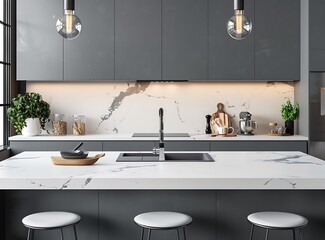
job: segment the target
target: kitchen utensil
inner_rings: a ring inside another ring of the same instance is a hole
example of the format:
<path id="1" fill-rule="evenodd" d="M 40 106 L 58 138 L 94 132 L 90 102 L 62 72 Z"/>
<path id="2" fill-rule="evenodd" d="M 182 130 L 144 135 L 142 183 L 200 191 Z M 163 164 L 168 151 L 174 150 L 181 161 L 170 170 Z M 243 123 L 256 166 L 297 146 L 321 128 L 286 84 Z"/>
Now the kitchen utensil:
<path id="1" fill-rule="evenodd" d="M 223 127 L 223 125 L 220 118 L 216 118 L 215 121 L 218 127 Z"/>
<path id="2" fill-rule="evenodd" d="M 77 151 L 69 152 L 60 152 L 62 158 L 67 159 L 82 159 L 87 157 L 88 156 L 88 152 L 85 152 L 81 150 L 75 150 Z"/>
<path id="3" fill-rule="evenodd" d="M 60 153 L 62 157 L 62 158 L 69 159 L 79 159 L 86 158 L 88 156 L 88 152 L 84 152 L 83 150 L 76 150 L 79 148 L 83 145 L 83 142 L 81 142 L 71 151 L 61 151 Z"/>
<path id="4" fill-rule="evenodd" d="M 212 125 L 213 123 L 217 123 L 221 126 L 219 127 L 230 127 L 232 126 L 231 119 L 228 114 L 224 112 L 224 104 L 220 103 L 218 103 L 217 106 L 217 112 L 213 113 L 210 121 L 211 129 L 213 134 L 217 134 L 218 133 L 216 127 L 213 127 Z M 220 120 L 215 120 L 218 119 Z"/>
<path id="5" fill-rule="evenodd" d="M 217 130 L 219 135 L 228 135 L 228 134 L 230 135 L 234 133 L 234 128 L 232 127 L 218 127 Z"/>
<path id="6" fill-rule="evenodd" d="M 82 159 L 78 159 L 68 160 L 58 156 L 52 156 L 51 158 L 54 165 L 62 165 L 77 166 L 88 165 L 92 165 L 97 162 L 99 158 L 104 157 L 105 155 L 103 152 L 102 154 L 98 154 L 92 157 L 87 157 Z"/>
<path id="7" fill-rule="evenodd" d="M 250 119 L 252 115 L 248 112 L 241 112 L 239 116 L 240 117 L 239 126 L 240 130 L 240 134 L 247 135 L 255 135 L 252 132 L 257 129 L 257 122 Z"/>
<path id="8" fill-rule="evenodd" d="M 286 127 L 282 126 L 277 126 L 276 129 L 278 134 L 285 134 L 286 132 Z"/>

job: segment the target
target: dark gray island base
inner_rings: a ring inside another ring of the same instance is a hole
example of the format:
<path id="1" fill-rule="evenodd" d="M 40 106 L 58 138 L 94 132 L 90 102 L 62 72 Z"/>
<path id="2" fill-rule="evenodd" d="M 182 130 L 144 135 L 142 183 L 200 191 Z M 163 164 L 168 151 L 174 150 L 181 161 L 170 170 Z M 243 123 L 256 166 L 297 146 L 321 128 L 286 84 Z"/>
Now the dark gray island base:
<path id="1" fill-rule="evenodd" d="M 26 239 L 27 231 L 21 222 L 22 218 L 31 213 L 41 211 L 52 211 L 59 210 L 75 212 L 81 216 L 82 220 L 77 227 L 79 240 L 125 240 L 140 239 L 140 228 L 134 224 L 133 219 L 136 215 L 147 211 L 166 210 L 183 212 L 193 217 L 193 223 L 187 228 L 188 240 L 242 240 L 249 239 L 250 226 L 246 218 L 249 214 L 258 211 L 286 211 L 301 214 L 309 220 L 309 224 L 303 231 L 303 239 L 323 240 L 325 236 L 325 190 L 299 190 L 294 190 L 86 190 L 66 190 L 62 191 L 50 190 L 1 190 L 2 213 L 1 220 L 2 234 L 1 239 L 10 240 L 17 240 Z M 43 232 L 38 230 L 35 235 L 35 239 L 58 240 L 60 235 L 57 230 Z M 153 231 L 152 240 L 176 239 L 175 231 Z M 270 231 L 269 239 L 283 240 L 292 239 L 292 231 Z M 255 233 L 254 239 L 264 239 L 265 230 L 257 229 Z M 73 239 L 72 230 L 68 229 L 64 230 L 67 239 Z"/>

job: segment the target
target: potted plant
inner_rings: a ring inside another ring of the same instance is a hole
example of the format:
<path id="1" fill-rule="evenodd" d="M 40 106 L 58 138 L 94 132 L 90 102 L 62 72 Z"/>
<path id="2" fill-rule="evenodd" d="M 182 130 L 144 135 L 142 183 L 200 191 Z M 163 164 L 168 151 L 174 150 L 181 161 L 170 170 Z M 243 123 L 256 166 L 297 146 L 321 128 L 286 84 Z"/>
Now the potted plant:
<path id="1" fill-rule="evenodd" d="M 289 100 L 284 104 L 282 106 L 281 113 L 282 117 L 285 121 L 286 133 L 292 135 L 294 135 L 294 120 L 297 119 L 297 118 L 299 114 L 299 104 L 297 103 L 294 105 L 293 106 L 290 100 Z"/>
<path id="2" fill-rule="evenodd" d="M 10 121 L 13 125 L 17 133 L 26 136 L 34 136 L 40 133 L 41 129 L 45 130 L 45 124 L 50 121 L 49 116 L 50 118 L 50 105 L 42 99 L 41 95 L 37 93 L 27 93 L 23 94 L 20 94 L 11 100 L 11 104 L 7 111 L 7 115 Z"/>

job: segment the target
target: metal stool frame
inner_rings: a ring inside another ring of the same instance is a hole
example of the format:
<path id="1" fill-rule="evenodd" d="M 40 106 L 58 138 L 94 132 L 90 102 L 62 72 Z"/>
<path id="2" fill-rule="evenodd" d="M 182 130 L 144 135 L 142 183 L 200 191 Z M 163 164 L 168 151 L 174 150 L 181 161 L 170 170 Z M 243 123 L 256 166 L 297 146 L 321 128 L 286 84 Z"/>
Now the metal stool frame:
<path id="1" fill-rule="evenodd" d="M 136 224 L 141 227 L 141 240 L 144 240 L 144 234 L 146 229 L 148 230 L 147 233 L 147 240 L 150 240 L 151 236 L 151 231 L 154 230 L 176 230 L 177 238 L 177 240 L 180 240 L 180 229 L 182 229 L 183 237 L 184 240 L 186 240 L 186 234 L 185 227 L 191 224 L 191 221 L 189 224 L 183 225 L 179 227 L 161 228 L 156 228 L 148 226 L 142 225 L 141 225 L 137 223 Z"/>
<path id="2" fill-rule="evenodd" d="M 73 226 L 74 236 L 75 240 L 78 240 L 77 236 L 76 225 L 77 224 L 81 221 L 79 220 L 78 222 L 71 224 L 59 227 L 43 228 L 39 228 L 26 225 L 24 226 L 29 229 L 28 230 L 27 240 L 34 240 L 34 236 L 35 230 L 51 230 L 60 229 L 60 232 L 61 240 L 64 240 L 63 232 L 63 228 L 65 228 Z"/>
<path id="3" fill-rule="evenodd" d="M 266 229 L 265 240 L 268 240 L 269 230 L 291 230 L 293 234 L 293 240 L 296 240 L 296 230 L 300 231 L 299 232 L 300 240 L 302 240 L 303 239 L 301 229 L 307 226 L 308 222 L 307 223 L 307 224 L 294 228 L 291 227 L 289 228 L 271 227 L 257 224 L 256 224 L 249 221 L 250 225 L 251 223 L 250 240 L 253 240 L 254 226 Z"/>

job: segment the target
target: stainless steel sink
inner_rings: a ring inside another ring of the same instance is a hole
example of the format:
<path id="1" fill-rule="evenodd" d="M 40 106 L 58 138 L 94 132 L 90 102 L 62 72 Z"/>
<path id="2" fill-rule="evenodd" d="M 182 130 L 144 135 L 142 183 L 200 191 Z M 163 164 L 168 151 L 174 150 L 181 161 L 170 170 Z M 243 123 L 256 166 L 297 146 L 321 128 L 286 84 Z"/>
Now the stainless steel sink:
<path id="1" fill-rule="evenodd" d="M 159 156 L 157 154 L 149 153 L 121 153 L 118 157 L 116 161 L 119 162 L 212 162 L 214 161 L 212 157 L 207 153 L 165 153 L 165 161 L 160 161 L 158 160 Z"/>

